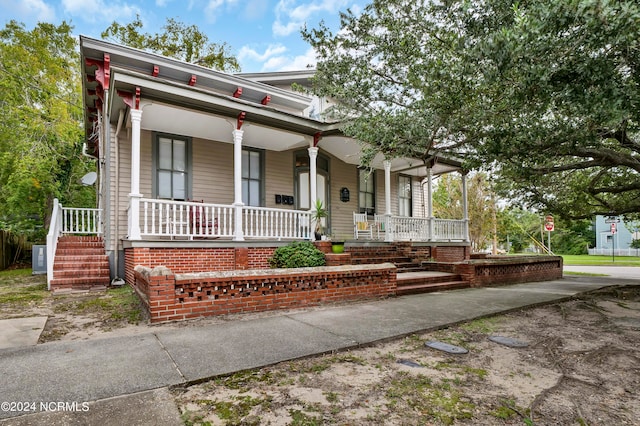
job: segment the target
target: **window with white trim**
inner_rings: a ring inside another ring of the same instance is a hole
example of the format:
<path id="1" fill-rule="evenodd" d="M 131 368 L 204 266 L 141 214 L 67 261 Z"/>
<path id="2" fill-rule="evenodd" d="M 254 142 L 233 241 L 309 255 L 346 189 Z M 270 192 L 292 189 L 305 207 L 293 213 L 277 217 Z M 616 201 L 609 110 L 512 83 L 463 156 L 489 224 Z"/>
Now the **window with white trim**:
<path id="1" fill-rule="evenodd" d="M 190 140 L 186 138 L 158 135 L 155 141 L 154 172 L 154 193 L 156 198 L 176 200 L 185 200 L 189 198 L 190 189 L 189 186 Z"/>
<path id="2" fill-rule="evenodd" d="M 243 147 L 242 154 L 242 199 L 244 204 L 250 206 L 263 206 L 264 178 L 263 151 L 248 149 Z"/>
<path id="3" fill-rule="evenodd" d="M 376 196 L 375 191 L 375 171 L 371 171 L 364 169 L 358 169 L 359 177 L 359 213 L 366 213 L 372 216 L 375 212 L 375 200 Z"/>
<path id="4" fill-rule="evenodd" d="M 399 215 L 402 216 L 411 217 L 412 213 L 412 180 L 410 176 L 400 175 L 398 178 L 398 193 Z"/>

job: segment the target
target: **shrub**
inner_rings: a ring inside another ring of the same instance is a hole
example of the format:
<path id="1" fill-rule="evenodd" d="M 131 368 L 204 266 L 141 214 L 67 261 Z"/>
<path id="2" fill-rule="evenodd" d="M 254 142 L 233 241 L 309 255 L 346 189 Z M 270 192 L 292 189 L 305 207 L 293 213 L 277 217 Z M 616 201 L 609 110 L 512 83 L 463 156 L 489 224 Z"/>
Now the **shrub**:
<path id="1" fill-rule="evenodd" d="M 314 246 L 311 242 L 305 241 L 291 243 L 285 246 L 277 248 L 274 252 L 273 256 L 269 259 L 269 263 L 272 268 L 293 268 L 304 267 L 325 266 L 325 260 L 324 254 Z"/>

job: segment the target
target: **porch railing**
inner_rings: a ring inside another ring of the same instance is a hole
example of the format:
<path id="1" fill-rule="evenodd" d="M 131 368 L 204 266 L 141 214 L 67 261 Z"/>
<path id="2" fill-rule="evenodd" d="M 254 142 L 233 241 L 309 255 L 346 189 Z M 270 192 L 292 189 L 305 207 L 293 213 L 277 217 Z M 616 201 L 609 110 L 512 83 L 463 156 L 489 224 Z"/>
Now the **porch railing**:
<path id="1" fill-rule="evenodd" d="M 189 202 L 149 199 L 141 199 L 141 236 L 170 237 L 178 237 L 212 239 L 222 237 L 229 238 L 234 237 L 235 227 L 235 207 L 231 205 L 224 205 L 195 202 Z M 242 206 L 242 229 L 245 238 L 296 239 L 309 239 L 310 211 L 276 209 L 247 206 Z"/>
<path id="2" fill-rule="evenodd" d="M 248 238 L 300 239 L 305 240 L 309 239 L 310 235 L 309 231 L 310 227 L 310 211 L 276 209 L 246 206 L 243 209 L 243 228 L 244 236 Z"/>
<path id="3" fill-rule="evenodd" d="M 421 218 L 397 216 L 391 216 L 388 220 L 389 224 L 384 227 L 391 231 L 391 241 L 467 241 L 466 228 L 466 222 L 462 220 L 427 218 Z"/>
<path id="4" fill-rule="evenodd" d="M 46 248 L 47 252 L 47 282 L 49 290 L 53 275 L 55 256 L 59 237 L 64 234 L 102 235 L 102 214 L 100 209 L 90 208 L 72 208 L 64 207 L 60 204 L 58 199 L 54 199 L 52 214 L 48 231 Z"/>

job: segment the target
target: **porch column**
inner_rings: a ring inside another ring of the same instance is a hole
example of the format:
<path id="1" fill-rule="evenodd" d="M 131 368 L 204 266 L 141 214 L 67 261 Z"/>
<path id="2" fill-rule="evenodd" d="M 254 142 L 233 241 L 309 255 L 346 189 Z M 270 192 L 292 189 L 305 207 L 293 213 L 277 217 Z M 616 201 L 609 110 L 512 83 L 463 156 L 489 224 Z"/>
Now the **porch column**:
<path id="1" fill-rule="evenodd" d="M 234 153 L 234 201 L 233 205 L 235 209 L 234 234 L 233 241 L 244 241 L 243 232 L 243 226 L 242 213 L 244 204 L 242 200 L 242 149 L 243 131 L 239 129 L 233 129 Z"/>
<path id="2" fill-rule="evenodd" d="M 315 208 L 315 204 L 317 197 L 317 162 L 318 148 L 314 146 L 308 148 L 309 158 L 309 183 L 310 209 L 312 213 Z M 314 233 L 316 226 L 315 220 L 310 220 L 309 238 L 312 242 L 315 238 L 315 234 Z M 325 208 L 328 206 L 324 206 Z"/>
<path id="3" fill-rule="evenodd" d="M 142 113 L 142 109 L 130 109 L 130 115 L 132 127 L 131 144 L 131 191 L 128 195 L 129 199 L 128 230 L 128 240 L 141 240 L 140 219 L 140 200 L 143 196 L 140 193 L 140 134 Z"/>
<path id="4" fill-rule="evenodd" d="M 463 172 L 461 175 L 462 187 L 462 196 L 463 210 L 464 232 L 464 238 L 467 243 L 469 240 L 469 219 L 468 210 L 467 187 L 467 173 Z"/>
<path id="5" fill-rule="evenodd" d="M 391 227 L 390 225 L 392 212 L 391 211 L 391 160 L 384 160 L 383 163 L 384 168 L 385 188 L 385 241 L 389 242 L 393 241 L 393 237 Z"/>
<path id="6" fill-rule="evenodd" d="M 427 168 L 427 215 L 429 226 L 429 232 L 428 241 L 434 241 L 434 224 L 432 196 L 433 191 L 432 186 L 432 169 L 429 165 Z"/>

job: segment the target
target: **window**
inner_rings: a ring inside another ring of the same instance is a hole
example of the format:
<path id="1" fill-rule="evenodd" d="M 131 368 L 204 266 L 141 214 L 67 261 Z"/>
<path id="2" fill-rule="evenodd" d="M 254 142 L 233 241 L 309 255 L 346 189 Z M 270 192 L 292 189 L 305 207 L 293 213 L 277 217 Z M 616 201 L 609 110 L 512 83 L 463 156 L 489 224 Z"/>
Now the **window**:
<path id="1" fill-rule="evenodd" d="M 262 206 L 263 204 L 263 162 L 263 151 L 254 150 L 243 148 L 242 153 L 242 200 L 245 205 L 254 206 Z"/>
<path id="2" fill-rule="evenodd" d="M 399 200 L 399 215 L 404 216 L 411 217 L 412 213 L 412 179 L 408 176 L 404 176 L 400 175 L 399 178 L 398 194 Z"/>
<path id="3" fill-rule="evenodd" d="M 359 207 L 360 213 L 366 213 L 372 216 L 375 212 L 375 171 L 371 171 L 363 169 L 359 169 Z"/>
<path id="4" fill-rule="evenodd" d="M 190 140 L 186 138 L 173 137 L 167 136 L 157 136 L 155 145 L 154 166 L 154 182 L 155 188 L 154 193 L 157 198 L 177 200 L 186 200 L 189 196 L 189 178 Z"/>

